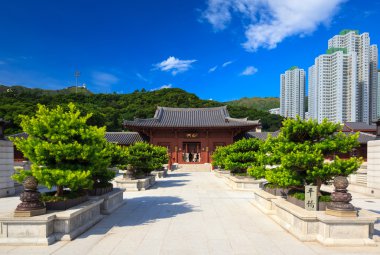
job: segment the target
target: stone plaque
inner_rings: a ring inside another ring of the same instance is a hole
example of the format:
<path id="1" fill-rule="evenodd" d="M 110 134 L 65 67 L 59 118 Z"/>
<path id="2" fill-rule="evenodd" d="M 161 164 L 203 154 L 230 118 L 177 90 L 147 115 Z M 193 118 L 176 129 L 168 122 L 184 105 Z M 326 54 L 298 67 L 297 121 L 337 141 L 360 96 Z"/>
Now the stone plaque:
<path id="1" fill-rule="evenodd" d="M 315 211 L 317 210 L 318 197 L 317 196 L 317 186 L 306 185 L 305 188 L 305 208 L 306 210 Z"/>

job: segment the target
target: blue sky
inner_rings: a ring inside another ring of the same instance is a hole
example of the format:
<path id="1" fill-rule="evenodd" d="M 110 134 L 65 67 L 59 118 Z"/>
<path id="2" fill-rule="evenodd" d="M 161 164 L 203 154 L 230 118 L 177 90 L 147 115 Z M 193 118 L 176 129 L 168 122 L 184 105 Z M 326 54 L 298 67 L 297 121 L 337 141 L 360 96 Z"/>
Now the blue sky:
<path id="1" fill-rule="evenodd" d="M 74 70 L 80 70 L 79 84 L 85 83 L 90 90 L 96 93 L 130 93 L 137 89 L 151 90 L 168 87 L 177 87 L 196 94 L 201 98 L 225 101 L 246 97 L 257 97 L 279 96 L 279 75 L 291 66 L 296 65 L 306 69 L 312 65 L 316 56 L 326 51 L 328 39 L 343 29 L 349 28 L 371 33 L 371 44 L 380 44 L 380 1 L 368 0 L 220 0 L 156 0 L 58 1 L 0 0 L 0 84 L 57 89 L 75 85 Z"/>

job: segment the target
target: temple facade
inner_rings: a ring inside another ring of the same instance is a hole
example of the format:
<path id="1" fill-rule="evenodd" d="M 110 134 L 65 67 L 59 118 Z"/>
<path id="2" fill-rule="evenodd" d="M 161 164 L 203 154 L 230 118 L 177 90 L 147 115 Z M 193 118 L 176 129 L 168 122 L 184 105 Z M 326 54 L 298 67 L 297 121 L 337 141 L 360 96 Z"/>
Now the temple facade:
<path id="1" fill-rule="evenodd" d="M 180 108 L 158 107 L 153 118 L 145 119 L 136 119 L 132 121 L 124 121 L 123 125 L 125 129 L 137 132 L 148 141 L 153 144 L 167 147 L 170 158 L 169 164 L 177 163 L 182 164 L 202 164 L 211 162 L 211 153 L 219 146 L 224 146 L 233 143 L 237 137 L 240 137 L 247 132 L 254 130 L 261 125 L 259 120 L 251 121 L 245 119 L 230 118 L 226 105 L 222 107 L 206 108 Z"/>

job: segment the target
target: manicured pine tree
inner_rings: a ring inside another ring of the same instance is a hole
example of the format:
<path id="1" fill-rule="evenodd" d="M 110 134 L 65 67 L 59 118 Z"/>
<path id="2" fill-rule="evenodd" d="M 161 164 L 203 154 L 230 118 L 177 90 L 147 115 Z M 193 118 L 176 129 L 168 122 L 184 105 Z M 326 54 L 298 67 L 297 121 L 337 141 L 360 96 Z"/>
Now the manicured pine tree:
<path id="1" fill-rule="evenodd" d="M 106 178 L 111 178 L 112 174 L 108 173 L 107 167 L 110 165 L 111 158 L 107 152 L 107 142 L 104 137 L 105 129 L 87 125 L 86 122 L 91 117 L 91 113 L 83 116 L 73 103 L 69 103 L 67 107 L 58 106 L 54 109 L 49 109 L 42 105 L 38 105 L 38 109 L 34 117 L 25 116 L 21 116 L 21 127 L 28 135 L 28 139 L 18 138 L 12 139 L 17 148 L 33 163 L 30 171 L 20 171 L 13 176 L 15 180 L 22 182 L 27 175 L 32 175 L 37 179 L 39 183 L 49 188 L 56 186 L 57 188 L 56 196 L 62 196 L 64 188 L 69 188 L 74 191 L 84 188 L 91 188 L 93 183 L 103 176 L 109 176 Z"/>
<path id="2" fill-rule="evenodd" d="M 266 165 L 278 166 L 272 169 L 267 169 L 261 172 L 259 171 L 256 175 L 264 175 L 269 182 L 280 187 L 295 187 L 302 188 L 303 185 L 308 184 L 318 185 L 318 192 L 322 184 L 330 180 L 339 175 L 346 176 L 355 172 L 361 164 L 361 159 L 354 157 L 347 159 L 340 158 L 337 154 L 346 154 L 350 152 L 359 145 L 358 140 L 359 133 L 348 135 L 338 131 L 341 129 L 340 125 L 324 120 L 321 124 L 314 120 L 303 121 L 299 117 L 295 119 L 287 119 L 283 122 L 283 126 L 278 138 L 270 138 L 263 144 L 263 153 L 268 156 L 261 161 Z M 333 161 L 326 161 L 327 157 L 332 157 Z"/>

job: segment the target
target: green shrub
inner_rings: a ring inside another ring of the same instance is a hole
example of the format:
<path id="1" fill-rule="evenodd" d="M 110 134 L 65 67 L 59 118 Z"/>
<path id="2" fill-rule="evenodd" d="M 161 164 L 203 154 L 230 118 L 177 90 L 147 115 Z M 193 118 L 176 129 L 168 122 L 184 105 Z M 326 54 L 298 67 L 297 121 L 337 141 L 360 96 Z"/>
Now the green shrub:
<path id="1" fill-rule="evenodd" d="M 260 149 L 260 146 L 262 142 L 258 139 L 243 139 L 229 145 L 228 152 L 227 156 L 225 160 L 225 168 L 233 173 L 247 173 L 248 167 L 253 166 L 257 164 L 256 152 Z"/>
<path id="2" fill-rule="evenodd" d="M 154 170 L 162 168 L 163 164 L 165 164 L 169 161 L 167 150 L 165 147 L 152 145 L 145 142 L 138 142 L 128 147 L 124 147 L 124 156 L 119 165 L 123 169 L 129 169 L 129 171 L 132 175 L 132 177 L 137 178 L 148 175 Z"/>
<path id="3" fill-rule="evenodd" d="M 221 169 L 225 169 L 225 163 L 227 155 L 230 153 L 231 146 L 229 145 L 227 146 L 218 146 L 212 154 L 211 156 L 212 160 L 212 165 Z"/>
<path id="4" fill-rule="evenodd" d="M 56 185 L 57 189 L 56 196 L 62 196 L 64 187 L 69 188 L 74 191 L 84 188 L 91 188 L 94 181 L 101 175 L 108 175 L 107 170 L 110 160 L 106 152 L 107 142 L 104 137 L 105 129 L 87 125 L 86 122 L 91 117 L 91 113 L 84 116 L 76 108 L 74 104 L 70 103 L 67 107 L 58 106 L 54 109 L 49 109 L 42 105 L 38 105 L 38 109 L 34 117 L 21 115 L 21 126 L 28 135 L 28 139 L 20 138 L 11 139 L 19 150 L 33 163 L 30 172 L 21 170 L 16 173 L 13 177 L 17 182 L 22 182 L 27 175 L 33 175 L 39 183 L 49 188 L 49 189 Z"/>
<path id="5" fill-rule="evenodd" d="M 285 119 L 278 138 L 269 138 L 263 145 L 263 152 L 268 158 L 265 163 L 279 166 L 265 171 L 265 178 L 270 182 L 281 187 L 288 187 L 297 186 L 302 187 L 305 183 L 317 185 L 319 191 L 321 185 L 339 175 L 346 176 L 356 171 L 360 165 L 361 159 L 354 157 L 347 159 L 340 159 L 336 155 L 333 162 L 325 162 L 325 158 L 329 155 L 349 152 L 354 148 L 358 146 L 358 134 L 352 135 L 347 135 L 337 131 L 340 129 L 340 125 L 324 120 L 321 124 L 314 120 L 303 121 L 299 117 L 295 119 Z"/>
<path id="6" fill-rule="evenodd" d="M 266 171 L 264 166 L 252 166 L 247 169 L 248 176 L 249 175 L 254 178 L 256 179 L 260 179 L 265 178 L 265 171 Z"/>

